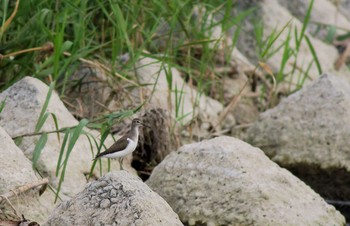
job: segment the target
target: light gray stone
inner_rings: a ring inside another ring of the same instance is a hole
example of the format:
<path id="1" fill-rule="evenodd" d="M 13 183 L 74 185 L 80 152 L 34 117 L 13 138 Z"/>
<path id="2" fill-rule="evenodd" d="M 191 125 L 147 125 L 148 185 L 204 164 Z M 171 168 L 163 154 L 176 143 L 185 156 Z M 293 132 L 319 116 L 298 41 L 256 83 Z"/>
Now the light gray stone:
<path id="1" fill-rule="evenodd" d="M 31 163 L 24 155 L 22 151 L 18 148 L 11 138 L 0 125 L 0 142 L 1 146 L 0 151 L 0 195 L 9 192 L 14 189 L 25 184 L 35 182 L 39 180 L 36 176 Z M 23 214 L 26 218 L 38 222 L 42 222 L 46 219 L 50 212 L 54 207 L 54 205 L 45 204 L 39 196 L 39 191 L 37 187 L 24 193 L 14 196 L 9 199 L 12 204 L 17 210 L 19 214 Z M 12 219 L 13 214 L 13 210 L 6 201 L 0 204 L 0 223 L 1 219 L 12 220 L 19 220 L 17 219 Z"/>
<path id="2" fill-rule="evenodd" d="M 106 209 L 104 208 L 109 208 L 111 203 L 109 199 L 103 199 L 100 204 L 100 208 Z"/>
<path id="3" fill-rule="evenodd" d="M 44 225 L 46 226 L 63 225 L 108 225 L 127 226 L 131 225 L 144 226 L 152 225 L 157 226 L 165 225 L 178 226 L 183 225 L 180 221 L 177 215 L 165 201 L 138 178 L 125 171 L 117 171 L 119 172 L 108 173 L 97 181 L 86 185 L 85 189 L 70 200 L 62 203 L 58 206 Z M 102 199 L 97 195 L 90 199 L 90 195 L 92 191 L 98 194 L 98 190 L 102 190 L 108 187 L 112 190 L 107 193 L 111 194 L 111 191 L 116 191 L 118 199 L 110 208 L 107 208 L 107 200 L 110 206 L 109 199 Z M 103 181 L 107 182 L 110 186 L 98 188 L 94 184 Z M 96 205 L 101 201 L 101 206 Z M 86 202 L 87 197 L 90 201 Z"/>
<path id="4" fill-rule="evenodd" d="M 25 77 L 0 94 L 0 102 L 6 99 L 6 104 L 0 116 L 0 124 L 12 138 L 14 137 L 33 133 L 48 92 L 48 86 L 36 78 L 29 77 Z M 82 134 L 77 141 L 70 155 L 61 192 L 61 197 L 71 196 L 80 191 L 86 183 L 85 173 L 89 172 L 92 164 L 92 160 L 94 156 L 92 156 L 90 143 L 87 137 Z M 49 177 L 51 185 L 57 188 L 59 179 L 56 175 L 56 168 L 64 134 L 60 132 L 60 142 L 55 132 L 48 135 L 48 140 L 42 151 L 38 164 L 38 169 L 42 175 Z M 76 126 L 78 122 L 66 108 L 55 91 L 52 94 L 46 111 L 56 115 L 59 128 Z M 39 140 L 39 136 L 25 136 L 19 145 L 19 147 L 29 159 L 32 159 L 33 152 L 36 144 Z M 49 116 L 40 131 L 55 131 L 56 129 L 53 117 Z M 100 135 L 97 131 L 85 129 L 85 131 L 98 140 Z M 124 167 L 131 172 L 134 172 L 128 163 L 130 158 L 124 160 Z M 114 141 L 112 137 L 108 137 L 104 146 L 109 147 Z M 116 161 L 111 164 L 112 169 L 119 169 L 119 163 Z M 103 172 L 107 172 L 107 160 L 103 160 L 104 165 Z M 96 175 L 99 175 L 99 168 L 97 163 Z M 94 151 L 96 154 L 96 148 L 93 144 Z"/>
<path id="5" fill-rule="evenodd" d="M 80 118 L 85 118 L 92 119 L 97 117 L 106 112 L 106 107 L 110 111 L 118 111 L 124 107 L 120 105 L 124 96 L 119 93 L 113 91 L 114 87 L 113 86 L 112 76 L 107 76 L 105 70 L 97 66 L 82 63 L 77 70 L 69 77 L 64 90 L 63 101 L 70 103 L 66 106 L 72 113 Z"/>
<path id="6" fill-rule="evenodd" d="M 350 169 L 350 161 L 349 157 L 350 153 L 350 124 L 349 120 L 350 110 L 350 83 L 339 77 L 328 74 L 324 74 L 317 80 L 308 86 L 296 93 L 283 100 L 278 106 L 261 114 L 257 122 L 248 130 L 247 137 L 247 141 L 255 146 L 262 148 L 267 155 L 273 160 L 285 166 L 299 164 L 303 164 L 316 165 L 323 169 L 332 168 L 345 168 L 349 173 Z"/>
<path id="7" fill-rule="evenodd" d="M 261 150 L 235 138 L 227 137 L 219 137 L 213 139 L 183 146 L 176 152 L 167 156 L 163 162 L 156 167 L 147 183 L 152 189 L 162 196 L 179 215 L 180 219 L 191 226 L 199 223 L 206 223 L 210 225 L 343 225 L 345 221 L 344 217 L 332 206 L 327 204 L 320 196 L 289 172 L 268 159 Z"/>

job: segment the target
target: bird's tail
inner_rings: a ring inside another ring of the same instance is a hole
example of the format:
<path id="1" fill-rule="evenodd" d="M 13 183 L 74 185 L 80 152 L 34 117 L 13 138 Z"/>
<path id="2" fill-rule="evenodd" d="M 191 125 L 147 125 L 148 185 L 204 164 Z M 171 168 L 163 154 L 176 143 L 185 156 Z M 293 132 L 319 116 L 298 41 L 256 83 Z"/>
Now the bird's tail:
<path id="1" fill-rule="evenodd" d="M 98 159 L 100 157 L 98 153 L 95 157 L 95 158 L 92 159 L 92 161 L 94 161 Z"/>

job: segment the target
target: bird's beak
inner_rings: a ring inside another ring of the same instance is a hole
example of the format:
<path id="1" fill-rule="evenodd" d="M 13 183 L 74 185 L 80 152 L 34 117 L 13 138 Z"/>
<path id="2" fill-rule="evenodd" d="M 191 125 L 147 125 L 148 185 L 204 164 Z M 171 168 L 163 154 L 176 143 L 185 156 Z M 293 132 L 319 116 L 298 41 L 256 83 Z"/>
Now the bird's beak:
<path id="1" fill-rule="evenodd" d="M 141 125 L 147 128 L 151 128 L 151 127 L 143 123 L 140 123 Z"/>

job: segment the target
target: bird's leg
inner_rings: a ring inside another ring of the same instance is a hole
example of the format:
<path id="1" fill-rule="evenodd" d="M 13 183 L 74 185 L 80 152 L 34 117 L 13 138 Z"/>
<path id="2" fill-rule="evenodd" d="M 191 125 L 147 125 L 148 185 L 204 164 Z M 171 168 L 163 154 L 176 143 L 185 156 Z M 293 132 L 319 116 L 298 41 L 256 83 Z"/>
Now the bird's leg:
<path id="1" fill-rule="evenodd" d="M 121 157 L 119 158 L 120 170 L 124 170 L 122 165 L 123 163 L 123 157 Z"/>

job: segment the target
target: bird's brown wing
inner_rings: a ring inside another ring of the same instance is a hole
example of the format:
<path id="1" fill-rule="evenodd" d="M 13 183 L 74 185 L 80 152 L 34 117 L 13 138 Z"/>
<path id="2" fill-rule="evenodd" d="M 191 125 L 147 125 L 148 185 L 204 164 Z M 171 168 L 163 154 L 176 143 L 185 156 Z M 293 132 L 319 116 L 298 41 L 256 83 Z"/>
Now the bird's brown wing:
<path id="1" fill-rule="evenodd" d="M 126 148 L 129 142 L 127 139 L 128 138 L 124 136 L 118 140 L 109 148 L 105 151 L 96 155 L 95 159 L 100 158 L 98 157 L 103 157 L 105 155 L 113 153 L 119 151 L 115 151 L 117 150 L 121 151 Z"/>

